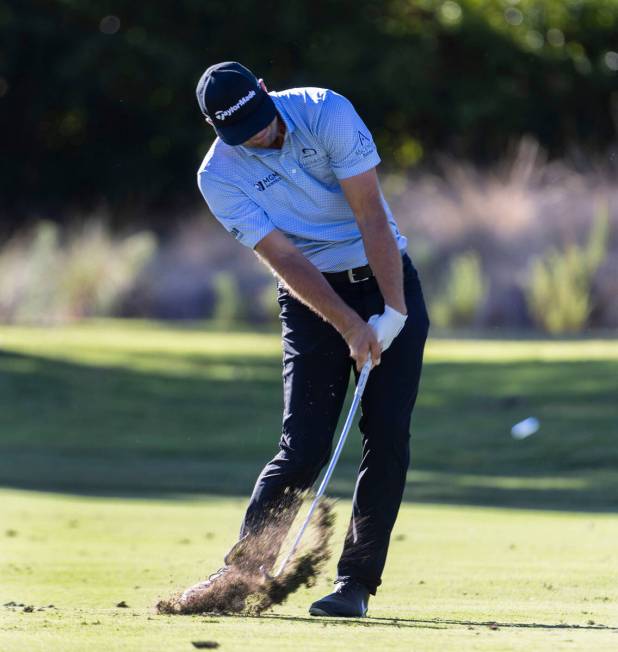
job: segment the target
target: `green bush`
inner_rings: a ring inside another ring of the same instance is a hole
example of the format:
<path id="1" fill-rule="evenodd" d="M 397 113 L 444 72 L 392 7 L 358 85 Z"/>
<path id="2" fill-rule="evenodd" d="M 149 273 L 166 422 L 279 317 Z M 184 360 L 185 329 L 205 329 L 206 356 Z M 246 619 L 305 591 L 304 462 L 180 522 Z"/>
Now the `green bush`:
<path id="1" fill-rule="evenodd" d="M 232 326 L 241 322 L 244 320 L 243 302 L 241 298 L 237 281 L 232 273 L 223 271 L 215 274 L 212 281 L 216 296 L 213 319 L 218 325 L 223 327 Z"/>
<path id="2" fill-rule="evenodd" d="M 487 289 L 483 277 L 479 256 L 473 252 L 466 252 L 453 258 L 450 264 L 444 289 L 433 301 L 430 312 L 433 323 L 440 327 L 449 327 L 468 326 L 472 325 L 485 297 Z"/>
<path id="3" fill-rule="evenodd" d="M 281 308 L 278 302 L 278 295 L 277 290 L 273 287 L 273 283 L 267 283 L 259 296 L 258 300 L 259 308 L 264 320 L 269 323 L 278 325 Z"/>
<path id="4" fill-rule="evenodd" d="M 113 209 L 130 208 L 119 215 L 159 216 L 167 223 L 164 205 L 201 201 L 195 186 L 195 170 L 214 135 L 198 114 L 193 87 L 206 65 L 233 57 L 246 63 L 274 89 L 310 85 L 330 87 L 350 97 L 373 132 L 385 163 L 408 169 L 440 150 L 477 161 L 497 160 L 520 135 L 531 134 L 554 156 L 563 152 L 575 141 L 588 150 L 603 150 L 615 137 L 612 103 L 618 72 L 618 2 L 611 0 L 344 0 L 268 2 L 245 0 L 234 5 L 240 20 L 230 20 L 228 0 L 181 0 L 159 3 L 40 0 L 19 3 L 0 0 L 0 123 L 15 127 L 4 131 L 0 176 L 3 219 L 9 220 L 35 208 L 107 205 Z"/>
<path id="5" fill-rule="evenodd" d="M 552 334 L 571 333 L 581 332 L 586 326 L 593 306 L 592 285 L 594 275 L 606 256 L 609 237 L 609 227 L 608 208 L 600 209 L 590 232 L 588 241 L 585 246 L 570 244 L 562 250 L 552 247 L 542 256 L 533 261 L 527 293 L 528 308 L 537 326 Z"/>

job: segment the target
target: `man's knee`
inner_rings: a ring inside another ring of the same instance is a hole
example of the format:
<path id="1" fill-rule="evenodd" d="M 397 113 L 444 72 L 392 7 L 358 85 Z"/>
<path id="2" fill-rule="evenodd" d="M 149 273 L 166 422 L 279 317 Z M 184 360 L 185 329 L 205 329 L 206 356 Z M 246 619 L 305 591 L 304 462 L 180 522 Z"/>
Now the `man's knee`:
<path id="1" fill-rule="evenodd" d="M 401 458 L 409 459 L 410 431 L 410 418 L 406 415 L 402 415 L 399 419 L 392 416 L 377 415 L 372 417 L 365 416 L 360 420 L 359 426 L 364 438 L 374 455 L 389 455 L 394 453 Z"/>
<path id="2" fill-rule="evenodd" d="M 313 483 L 328 460 L 330 450 L 330 446 L 318 445 L 295 447 L 291 446 L 286 442 L 286 438 L 282 437 L 279 452 L 273 460 L 272 463 L 276 464 L 280 471 L 287 476 L 294 482 L 290 483 L 300 488 L 306 488 Z"/>

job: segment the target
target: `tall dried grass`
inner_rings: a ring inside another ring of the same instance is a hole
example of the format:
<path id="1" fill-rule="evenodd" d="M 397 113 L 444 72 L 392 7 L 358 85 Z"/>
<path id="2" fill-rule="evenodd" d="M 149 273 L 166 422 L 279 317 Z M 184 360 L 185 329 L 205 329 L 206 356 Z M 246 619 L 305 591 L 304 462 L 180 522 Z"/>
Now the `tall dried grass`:
<path id="1" fill-rule="evenodd" d="M 618 261 L 618 183 L 610 165 L 577 164 L 560 161 L 548 162 L 542 150 L 533 141 L 523 140 L 510 159 L 489 169 L 480 169 L 469 164 L 443 159 L 439 173 L 424 174 L 392 184 L 387 178 L 384 185 L 396 188 L 389 198 L 402 231 L 409 239 L 411 253 L 421 271 L 430 303 L 439 303 L 450 271 L 450 260 L 471 251 L 479 258 L 488 289 L 475 323 L 482 326 L 523 327 L 544 326 L 531 314 L 526 296 L 532 282 L 532 271 L 536 260 L 552 248 L 562 251 L 586 242 L 596 214 L 603 209 L 607 210 L 608 238 L 606 255 L 591 278 L 588 317 L 581 327 L 618 328 L 618 282 L 616 272 Z"/>
<path id="2" fill-rule="evenodd" d="M 142 232 L 123 238 L 113 238 L 102 219 L 91 219 L 79 226 L 63 232 L 54 223 L 42 221 L 30 230 L 18 235 L 5 244 L 0 251 L 0 321 L 9 322 L 48 324 L 111 314 L 119 307 L 126 293 L 135 285 L 136 279 L 156 251 L 156 241 L 152 233 Z"/>
<path id="3" fill-rule="evenodd" d="M 530 300 L 538 262 L 551 249 L 561 252 L 584 246 L 597 212 L 607 210 L 607 246 L 587 285 L 586 316 L 577 328 L 618 328 L 618 176 L 610 163 L 548 161 L 536 142 L 524 139 L 507 160 L 486 170 L 444 157 L 437 172 L 421 172 L 409 177 L 393 174 L 382 175 L 383 188 L 403 233 L 409 238 L 409 249 L 422 277 L 430 308 L 445 326 L 516 327 L 548 329 Z M 140 233 L 125 239 L 108 233 L 100 216 L 87 221 L 82 227 L 65 233 L 46 222 L 0 246 L 0 320 L 49 322 L 103 314 L 176 319 L 215 319 L 227 325 L 241 320 L 252 322 L 274 321 L 278 312 L 272 275 L 247 248 L 240 246 L 205 210 L 182 221 L 176 232 L 158 247 L 151 233 Z M 568 299 L 573 294 L 567 285 L 563 295 Z"/>

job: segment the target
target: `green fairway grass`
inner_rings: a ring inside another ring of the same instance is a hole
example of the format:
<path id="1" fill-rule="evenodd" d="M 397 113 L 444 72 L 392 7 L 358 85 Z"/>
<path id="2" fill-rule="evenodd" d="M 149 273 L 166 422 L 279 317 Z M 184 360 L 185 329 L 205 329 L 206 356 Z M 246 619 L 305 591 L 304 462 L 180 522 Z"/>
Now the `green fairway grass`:
<path id="1" fill-rule="evenodd" d="M 5 490 L 1 491 L 2 527 L 0 534 L 0 605 L 13 602 L 24 606 L 0 606 L 0 651 L 5 652 L 69 652 L 87 650 L 95 652 L 180 652 L 193 650 L 192 641 L 217 641 L 221 650 L 311 651 L 316 650 L 427 650 L 443 652 L 496 651 L 616 650 L 618 645 L 618 516 L 451 506 L 404 505 L 395 530 L 383 586 L 370 602 L 370 617 L 364 620 L 318 619 L 306 615 L 309 603 L 329 591 L 335 571 L 336 553 L 317 586 L 297 592 L 284 604 L 259 618 L 155 615 L 155 601 L 199 579 L 221 565 L 221 557 L 235 537 L 245 500 L 209 496 L 183 500 L 95 498 Z M 337 509 L 335 548 L 339 551 L 350 504 L 342 500 Z"/>
<path id="2" fill-rule="evenodd" d="M 173 327 L 157 323 L 109 321 L 66 327 L 0 327 L 0 486 L 119 495 L 209 492 L 246 496 L 262 464 L 273 455 L 281 426 L 281 355 L 277 333 L 221 332 L 206 326 Z M 574 509 L 616 510 L 618 500 L 618 340 L 561 340 L 557 341 L 429 340 L 420 396 L 412 427 L 412 460 L 407 500 Z M 360 448 L 358 435 L 352 432 L 330 491 L 345 496 L 351 493 Z M 509 434 L 512 424 L 533 414 L 540 419 L 542 429 L 528 440 L 516 441 Z"/>
<path id="3" fill-rule="evenodd" d="M 333 557 L 317 586 L 297 592 L 286 603 L 259 618 L 156 615 L 155 602 L 215 571 L 234 540 L 256 474 L 277 448 L 281 414 L 281 351 L 277 333 L 221 332 L 207 325 L 173 326 L 143 322 L 104 321 L 65 327 L 0 327 L 0 652 L 133 652 L 194 650 L 193 642 L 217 642 L 222 650 L 417 650 L 422 652 L 618 650 L 618 342 L 610 340 L 430 340 L 412 433 L 412 467 L 382 586 L 366 620 L 316 619 L 306 615 L 309 603 L 329 591 L 347 522 L 359 450 L 358 431 L 351 436 L 328 493 L 339 497 Z M 531 415 L 541 419 L 540 432 L 521 442 L 509 436 L 512 424 Z"/>

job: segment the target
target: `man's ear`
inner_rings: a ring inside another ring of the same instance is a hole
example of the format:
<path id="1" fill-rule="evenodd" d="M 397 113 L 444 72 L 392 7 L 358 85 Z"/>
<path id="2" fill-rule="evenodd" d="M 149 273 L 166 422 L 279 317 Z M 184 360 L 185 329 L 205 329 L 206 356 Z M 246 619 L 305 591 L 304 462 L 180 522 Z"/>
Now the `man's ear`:
<path id="1" fill-rule="evenodd" d="M 262 89 L 266 92 L 268 92 L 268 90 L 262 78 L 261 77 L 258 81 L 259 84 Z"/>

